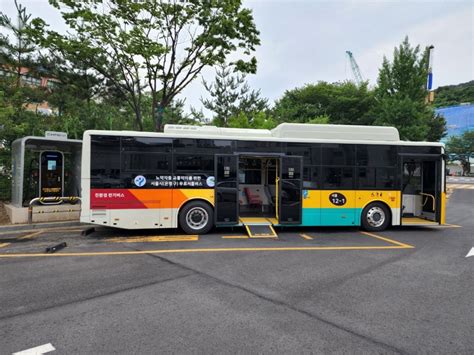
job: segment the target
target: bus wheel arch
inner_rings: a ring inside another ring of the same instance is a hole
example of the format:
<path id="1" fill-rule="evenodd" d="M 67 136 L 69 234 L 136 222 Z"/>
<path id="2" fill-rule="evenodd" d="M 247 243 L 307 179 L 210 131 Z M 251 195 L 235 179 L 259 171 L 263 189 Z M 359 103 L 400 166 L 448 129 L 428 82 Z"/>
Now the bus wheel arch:
<path id="1" fill-rule="evenodd" d="M 390 207 L 383 201 L 375 200 L 367 204 L 363 209 L 361 215 L 361 224 L 363 228 L 368 231 L 380 231 L 384 230 L 391 225 L 392 217 L 392 212 Z"/>
<path id="2" fill-rule="evenodd" d="M 185 233 L 190 234 L 204 234 L 210 231 L 214 224 L 214 208 L 209 202 L 204 199 L 193 199 L 184 203 L 178 210 L 178 224 Z"/>

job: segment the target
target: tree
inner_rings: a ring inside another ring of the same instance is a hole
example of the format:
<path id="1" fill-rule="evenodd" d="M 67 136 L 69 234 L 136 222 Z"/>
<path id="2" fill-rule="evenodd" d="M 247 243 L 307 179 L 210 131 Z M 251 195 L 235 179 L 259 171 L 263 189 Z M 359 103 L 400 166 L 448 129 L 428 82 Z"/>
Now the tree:
<path id="1" fill-rule="evenodd" d="M 215 113 L 213 120 L 213 125 L 225 127 L 229 126 L 229 119 L 233 116 L 235 119 L 241 113 L 245 116 L 268 109 L 268 100 L 260 96 L 260 90 L 251 90 L 246 80 L 245 74 L 233 74 L 233 68 L 225 64 L 220 64 L 216 70 L 216 76 L 214 82 L 210 83 L 203 80 L 203 85 L 211 98 L 205 99 L 200 98 L 203 106 L 207 109 Z"/>
<path id="2" fill-rule="evenodd" d="M 242 72 L 256 72 L 256 57 L 248 58 L 259 42 L 258 33 L 250 10 L 242 7 L 241 0 L 190 0 L 185 2 L 177 0 L 162 1 L 154 0 L 143 1 L 101 0 L 50 0 L 51 4 L 59 9 L 72 34 L 61 34 L 47 29 L 43 20 L 35 19 L 37 37 L 41 39 L 44 45 L 60 53 L 68 60 L 79 58 L 114 87 L 124 98 L 135 114 L 136 127 L 143 130 L 142 104 L 146 90 L 151 94 L 151 110 L 155 119 L 155 129 L 159 132 L 162 128 L 165 111 L 177 95 L 200 74 L 204 67 L 222 63 L 231 55 L 242 58 L 230 63 L 236 70 Z"/>
<path id="3" fill-rule="evenodd" d="M 462 135 L 458 136 L 452 136 L 447 140 L 446 145 L 446 150 L 448 154 L 465 155 L 469 155 L 474 152 L 474 130 L 468 130 L 470 131 L 465 131 Z"/>
<path id="4" fill-rule="evenodd" d="M 393 61 L 391 63 L 385 56 L 379 72 L 375 93 L 376 103 L 371 113 L 376 125 L 385 125 L 394 126 L 398 129 L 402 139 L 415 141 L 426 140 L 439 141 L 446 133 L 446 124 L 444 118 L 435 115 L 434 110 L 426 101 L 427 95 L 426 84 L 428 69 L 428 47 L 421 54 L 419 45 L 412 48 L 407 36 L 400 45 L 394 49 Z"/>
<path id="5" fill-rule="evenodd" d="M 12 42 L 6 34 L 0 34 L 0 64 L 4 70 L 16 73 L 16 85 L 18 88 L 21 84 L 22 67 L 32 67 L 33 57 L 36 50 L 36 46 L 29 35 L 28 32 L 31 20 L 31 14 L 26 14 L 26 8 L 24 7 L 15 0 L 14 2 L 17 14 L 17 21 L 16 23 L 6 15 L 0 12 L 0 26 L 6 31 L 11 33 L 16 41 Z"/>
<path id="6" fill-rule="evenodd" d="M 235 128 L 242 128 L 265 129 L 270 129 L 274 128 L 277 124 L 270 115 L 263 111 L 255 112 L 248 114 L 242 111 L 233 116 L 229 117 L 228 122 L 228 127 Z"/>
<path id="7" fill-rule="evenodd" d="M 316 84 L 308 84 L 302 87 L 286 91 L 282 98 L 276 101 L 273 111 L 273 115 L 278 122 L 295 122 L 306 123 L 311 122 L 320 117 L 326 117 L 330 123 L 337 124 L 372 124 L 373 120 L 368 115 L 369 110 L 371 109 L 374 103 L 373 95 L 366 82 L 359 86 L 351 82 L 331 83 L 321 81 Z"/>
<path id="8" fill-rule="evenodd" d="M 45 126 L 45 117 L 37 112 L 28 111 L 27 106 L 44 101 L 47 93 L 41 88 L 25 84 L 24 79 L 25 68 L 29 69 L 28 75 L 36 75 L 38 70 L 36 53 L 37 49 L 29 35 L 29 29 L 31 25 L 31 15 L 27 14 L 26 9 L 15 1 L 15 5 L 18 19 L 16 23 L 6 15 L 0 12 L 0 27 L 5 31 L 0 36 L 0 67 L 1 71 L 0 90 L 1 103 L 0 118 L 1 142 L 5 147 L 5 151 L 9 154 L 10 145 L 13 140 L 21 136 L 42 133 Z"/>
<path id="9" fill-rule="evenodd" d="M 446 150 L 448 154 L 455 154 L 456 158 L 460 160 L 462 168 L 462 175 L 466 175 L 470 173 L 471 169 L 470 160 L 474 152 L 474 130 L 470 130 L 465 132 L 460 136 L 453 136 L 449 138 L 446 144 Z"/>
<path id="10" fill-rule="evenodd" d="M 435 90 L 434 105 L 437 107 L 444 107 L 449 106 L 458 105 L 462 103 L 474 103 L 474 80 L 456 85 L 452 85 L 439 87 Z"/>
<path id="11" fill-rule="evenodd" d="M 164 113 L 162 122 L 163 126 L 167 124 L 176 124 L 195 125 L 200 124 L 200 121 L 194 117 L 192 113 L 190 114 L 186 114 L 184 109 L 185 105 L 185 100 L 174 99 L 170 104 L 167 109 Z M 154 124 L 155 124 L 153 115 L 150 109 L 151 107 L 150 102 L 151 104 L 152 99 L 151 95 L 145 94 L 143 103 L 144 125 L 144 129 L 152 131 L 154 130 Z"/>

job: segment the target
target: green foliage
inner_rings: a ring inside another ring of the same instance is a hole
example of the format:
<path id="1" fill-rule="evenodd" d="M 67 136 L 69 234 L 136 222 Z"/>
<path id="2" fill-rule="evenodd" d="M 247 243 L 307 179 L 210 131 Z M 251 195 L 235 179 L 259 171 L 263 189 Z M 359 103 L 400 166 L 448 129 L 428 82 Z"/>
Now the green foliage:
<path id="1" fill-rule="evenodd" d="M 186 114 L 184 110 L 185 102 L 184 100 L 175 100 L 170 103 L 170 105 L 164 109 L 163 114 L 163 126 L 167 124 L 197 125 L 201 122 L 191 114 Z M 151 107 L 150 103 L 152 99 L 151 95 L 145 95 L 143 108 L 144 118 L 144 131 L 153 131 L 155 127 L 155 123 L 154 118 L 150 109 Z"/>
<path id="2" fill-rule="evenodd" d="M 107 80 L 123 97 L 134 113 L 136 128 L 143 129 L 142 103 L 145 90 L 152 96 L 151 111 L 155 118 L 155 127 L 158 131 L 162 129 L 165 110 L 179 93 L 198 76 L 204 67 L 222 63 L 231 55 L 241 57 L 232 63 L 236 70 L 244 72 L 256 72 L 256 58 L 248 58 L 259 42 L 258 33 L 250 10 L 242 7 L 241 0 L 229 0 L 211 1 L 207 0 L 173 1 L 143 1 L 139 2 L 116 0 L 103 1 L 95 0 L 76 1 L 72 0 L 49 0 L 60 11 L 72 34 L 63 35 L 47 29 L 43 20 L 35 19 L 35 33 L 45 46 L 64 55 L 67 60 L 80 59 L 99 76 Z M 108 10 L 103 12 L 104 3 Z"/>
<path id="3" fill-rule="evenodd" d="M 406 140 L 418 141 L 425 140 L 429 128 L 427 118 L 427 116 L 430 117 L 428 112 L 424 110 L 424 106 L 422 103 L 414 101 L 407 97 L 403 98 L 388 98 L 380 99 L 376 106 L 374 115 L 376 118 L 374 122 L 375 125 L 393 126 L 398 129 L 401 139 Z"/>
<path id="4" fill-rule="evenodd" d="M 374 103 L 373 93 L 368 88 L 367 83 L 363 83 L 360 87 L 351 82 L 334 83 L 320 82 L 316 84 L 308 84 L 301 88 L 297 88 L 286 91 L 282 98 L 277 101 L 273 110 L 273 114 L 277 122 L 294 122 L 303 123 L 318 122 L 317 118 L 322 117 L 327 117 L 329 123 L 336 124 L 372 124 L 373 120 L 367 115 Z"/>
<path id="5" fill-rule="evenodd" d="M 456 85 L 452 85 L 439 87 L 435 90 L 434 105 L 437 107 L 442 107 L 458 105 L 462 103 L 474 103 L 474 79 L 468 82 Z"/>
<path id="6" fill-rule="evenodd" d="M 245 75 L 234 74 L 232 68 L 225 64 L 220 64 L 216 70 L 216 76 L 213 83 L 203 82 L 204 87 L 211 98 L 207 99 L 201 99 L 203 106 L 207 109 L 215 113 L 212 121 L 214 125 L 228 127 L 230 117 L 237 116 L 241 113 L 248 116 L 254 113 L 268 109 L 268 100 L 260 96 L 260 91 L 251 90 L 246 80 Z"/>
<path id="7" fill-rule="evenodd" d="M 228 127 L 235 128 L 242 128 L 265 129 L 272 129 L 277 125 L 273 118 L 269 115 L 263 111 L 255 112 L 248 114 L 242 111 L 228 119 Z"/>
<path id="8" fill-rule="evenodd" d="M 15 0 L 14 3 L 16 8 L 17 16 L 18 17 L 13 20 L 4 14 L 0 12 L 0 25 L 6 32 L 10 32 L 14 38 L 14 41 L 11 41 L 8 35 L 0 32 L 0 65 L 5 68 L 13 69 L 17 74 L 18 86 L 19 84 L 21 66 L 31 66 L 35 52 L 36 46 L 29 35 L 29 30 L 31 22 L 31 15 L 26 13 L 26 9 Z"/>
<path id="9" fill-rule="evenodd" d="M 378 85 L 375 91 L 376 102 L 371 113 L 375 124 L 393 126 L 399 130 L 401 139 L 406 140 L 419 141 L 426 140 L 439 141 L 446 133 L 446 124 L 443 117 L 435 116 L 433 108 L 426 103 L 427 91 L 425 87 L 428 70 L 428 48 L 421 54 L 419 45 L 413 48 L 406 37 L 400 46 L 394 49 L 394 57 L 391 63 L 384 57 L 377 81 Z"/>
<path id="10" fill-rule="evenodd" d="M 0 142 L 9 151 L 10 144 L 15 139 L 22 136 L 42 133 L 47 123 L 46 117 L 35 111 L 27 110 L 27 107 L 31 107 L 45 100 L 48 93 L 43 89 L 26 85 L 23 82 L 22 67 L 27 66 L 31 67 L 30 75 L 35 75 L 38 66 L 34 64 L 37 60 L 37 48 L 29 36 L 29 31 L 31 24 L 31 15 L 26 13 L 26 9 L 15 1 L 17 17 L 16 22 L 0 12 L 0 26 L 5 34 L 0 34 L 0 66 L 5 73 L 0 79 L 0 129 L 1 133 Z M 9 165 L 4 165 L 3 169 L 9 169 Z M 6 33 L 11 34 L 11 39 Z"/>
<path id="11" fill-rule="evenodd" d="M 322 115 L 314 118 L 307 122 L 307 123 L 312 124 L 328 124 L 330 121 L 330 117 L 327 115 Z"/>
<path id="12" fill-rule="evenodd" d="M 462 135 L 458 136 L 454 136 L 450 137 L 446 143 L 446 149 L 447 153 L 451 154 L 452 153 L 460 155 L 468 155 L 474 152 L 474 129 L 469 131 L 465 131 Z"/>

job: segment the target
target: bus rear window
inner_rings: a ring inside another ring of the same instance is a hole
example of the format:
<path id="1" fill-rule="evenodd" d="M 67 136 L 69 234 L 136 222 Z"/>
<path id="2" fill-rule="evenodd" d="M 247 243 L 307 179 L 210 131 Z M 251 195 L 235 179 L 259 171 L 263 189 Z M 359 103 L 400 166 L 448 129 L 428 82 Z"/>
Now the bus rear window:
<path id="1" fill-rule="evenodd" d="M 91 188 L 112 188 L 121 186 L 120 175 L 120 137 L 108 136 L 91 136 Z"/>

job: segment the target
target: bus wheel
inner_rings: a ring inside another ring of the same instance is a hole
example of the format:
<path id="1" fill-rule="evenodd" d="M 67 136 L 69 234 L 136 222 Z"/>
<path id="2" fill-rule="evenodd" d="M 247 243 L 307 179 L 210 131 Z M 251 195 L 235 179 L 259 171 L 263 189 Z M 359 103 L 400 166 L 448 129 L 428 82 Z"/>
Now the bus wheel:
<path id="1" fill-rule="evenodd" d="M 385 230 L 388 226 L 390 222 L 390 213 L 388 209 L 385 205 L 381 203 L 376 202 L 370 204 L 364 208 L 361 218 L 361 222 L 364 229 L 368 231 L 380 231 Z"/>
<path id="2" fill-rule="evenodd" d="M 185 233 L 190 234 L 204 234 L 208 232 L 212 228 L 213 224 L 213 211 L 212 207 L 208 204 L 204 202 L 200 201 L 192 201 L 184 206 L 181 210 L 179 214 L 179 224 Z"/>

